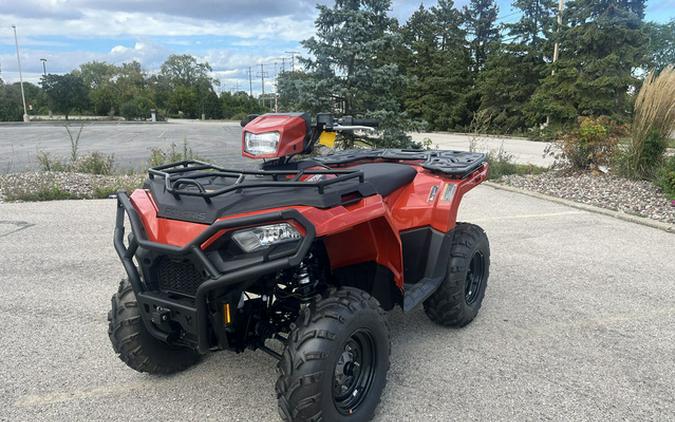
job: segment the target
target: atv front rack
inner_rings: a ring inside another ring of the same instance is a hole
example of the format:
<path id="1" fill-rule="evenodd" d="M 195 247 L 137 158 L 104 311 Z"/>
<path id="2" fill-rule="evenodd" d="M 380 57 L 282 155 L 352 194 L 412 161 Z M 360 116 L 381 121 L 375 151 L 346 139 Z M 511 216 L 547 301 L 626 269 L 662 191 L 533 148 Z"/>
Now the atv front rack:
<path id="1" fill-rule="evenodd" d="M 358 170 L 336 170 L 332 169 L 320 170 L 235 170 L 223 168 L 212 164 L 196 160 L 188 160 L 156 167 L 149 169 L 148 173 L 150 178 L 163 177 L 166 191 L 176 196 L 184 195 L 201 197 L 208 201 L 210 198 L 234 191 L 241 191 L 245 189 L 268 187 L 289 187 L 312 188 L 317 189 L 321 195 L 327 186 L 353 179 L 358 178 L 360 183 L 364 183 L 364 174 Z M 226 186 L 216 189 L 209 190 L 199 181 L 208 178 L 220 178 L 227 182 Z M 334 178 L 317 181 L 301 181 L 301 177 L 313 175 L 334 175 Z M 250 180 L 255 177 L 264 179 L 262 180 Z"/>
<path id="2" fill-rule="evenodd" d="M 485 162 L 486 155 L 482 153 L 448 150 L 425 150 L 403 149 L 353 149 L 338 152 L 322 157 L 316 157 L 315 160 L 325 165 L 345 165 L 363 161 L 406 162 L 416 162 L 422 167 L 430 171 L 441 173 L 446 176 L 464 179 Z"/>
<path id="3" fill-rule="evenodd" d="M 140 307 L 143 311 L 141 315 L 146 328 L 156 337 L 170 342 L 167 334 L 157 329 L 153 323 L 148 310 L 159 307 L 174 309 L 178 306 L 180 312 L 195 321 L 194 332 L 198 350 L 203 353 L 209 350 L 208 333 L 208 314 L 207 301 L 209 294 L 215 290 L 236 285 L 251 280 L 255 280 L 260 276 L 298 265 L 307 254 L 315 238 L 315 228 L 300 212 L 291 208 L 268 213 L 217 221 L 209 226 L 199 235 L 182 247 L 155 242 L 148 239 L 141 220 L 128 195 L 120 191 L 117 195 L 117 211 L 113 242 L 117 253 L 122 262 L 130 283 L 140 304 L 145 305 Z M 280 255 L 271 256 L 267 261 L 228 272 L 220 272 L 202 249 L 203 244 L 220 232 L 235 228 L 289 220 L 293 221 L 300 225 L 304 231 L 304 235 L 296 249 Z M 183 256 L 190 255 L 198 260 L 202 265 L 209 278 L 200 285 L 197 289 L 193 303 L 178 304 L 146 289 L 141 279 L 139 269 L 134 262 L 134 258 L 139 248 L 174 256 Z M 124 244 L 125 224 L 125 215 L 128 216 L 132 234 L 128 237 L 128 246 Z"/>

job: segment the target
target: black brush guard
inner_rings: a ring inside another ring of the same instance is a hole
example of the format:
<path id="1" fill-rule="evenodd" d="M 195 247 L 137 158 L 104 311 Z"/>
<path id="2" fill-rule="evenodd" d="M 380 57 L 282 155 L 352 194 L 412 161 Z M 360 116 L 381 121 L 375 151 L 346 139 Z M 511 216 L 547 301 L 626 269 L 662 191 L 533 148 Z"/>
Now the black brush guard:
<path id="1" fill-rule="evenodd" d="M 210 349 L 208 326 L 208 308 L 207 301 L 210 293 L 215 290 L 236 286 L 248 280 L 254 280 L 263 275 L 298 265 L 308 252 L 315 238 L 315 228 L 301 213 L 291 208 L 274 212 L 214 222 L 189 243 L 182 247 L 164 244 L 148 240 L 144 227 L 126 192 L 118 192 L 117 197 L 117 210 L 114 234 L 114 246 L 121 260 L 140 306 L 146 305 L 159 306 L 178 311 L 195 319 L 193 334 L 196 338 L 196 345 L 199 352 L 204 353 Z M 220 273 L 201 248 L 201 245 L 222 230 L 240 227 L 247 227 L 288 220 L 296 221 L 304 230 L 305 234 L 295 251 L 291 251 L 281 256 L 275 256 L 263 263 L 226 273 Z M 192 255 L 202 264 L 209 277 L 197 289 L 193 304 L 170 299 L 146 289 L 141 281 L 139 271 L 133 259 L 139 247 L 168 255 L 179 256 Z M 145 326 L 154 337 L 166 342 L 171 341 L 168 334 L 158 329 L 143 308 L 141 314 Z M 128 247 L 124 245 L 125 223 L 125 214 L 128 216 L 133 236 L 129 236 Z"/>

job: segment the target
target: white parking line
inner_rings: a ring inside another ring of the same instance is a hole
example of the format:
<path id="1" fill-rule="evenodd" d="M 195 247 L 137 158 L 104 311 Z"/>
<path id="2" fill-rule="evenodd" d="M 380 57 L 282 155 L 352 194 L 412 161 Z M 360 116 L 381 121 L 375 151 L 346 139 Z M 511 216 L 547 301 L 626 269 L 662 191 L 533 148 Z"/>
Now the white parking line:
<path id="1" fill-rule="evenodd" d="M 478 222 L 495 221 L 515 219 L 522 219 L 545 218 L 562 216 L 573 215 L 577 215 L 584 214 L 587 212 L 581 211 L 566 211 L 562 212 L 551 213 L 531 214 L 527 214 L 504 216 L 484 218 L 472 219 L 472 221 Z"/>
<path id="2" fill-rule="evenodd" d="M 64 391 L 48 392 L 41 394 L 33 394 L 22 396 L 15 402 L 15 406 L 20 408 L 33 407 L 37 407 L 59 403 L 91 399 L 124 393 L 145 387 L 140 383 L 133 383 L 131 384 L 124 384 L 106 385 L 80 390 Z"/>

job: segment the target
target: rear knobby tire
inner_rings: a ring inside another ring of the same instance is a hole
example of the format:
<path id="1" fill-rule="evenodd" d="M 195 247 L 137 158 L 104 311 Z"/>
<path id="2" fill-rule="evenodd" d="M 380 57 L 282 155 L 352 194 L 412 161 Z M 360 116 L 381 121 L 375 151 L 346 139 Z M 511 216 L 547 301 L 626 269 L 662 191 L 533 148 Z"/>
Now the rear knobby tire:
<path id="1" fill-rule="evenodd" d="M 450 253 L 449 265 L 445 279 L 437 290 L 424 303 L 424 310 L 431 320 L 441 325 L 451 327 L 462 327 L 470 323 L 478 313 L 484 297 L 489 274 L 490 256 L 489 242 L 486 233 L 479 226 L 466 223 L 458 223 L 453 232 L 453 238 Z"/>
<path id="2" fill-rule="evenodd" d="M 112 308 L 108 315 L 109 326 L 108 333 L 114 350 L 122 361 L 137 372 L 146 372 L 152 374 L 169 374 L 181 371 L 198 362 L 200 356 L 196 351 L 167 344 L 155 338 L 149 333 L 144 325 L 133 290 L 128 280 L 120 281 L 118 292 L 112 296 Z"/>
<path id="3" fill-rule="evenodd" d="M 343 288 L 333 291 L 325 298 L 317 301 L 303 310 L 291 332 L 281 360 L 278 365 L 279 375 L 276 385 L 280 415 L 284 421 L 370 421 L 377 406 L 386 382 L 391 346 L 389 331 L 384 312 L 376 299 L 364 291 L 353 288 Z"/>

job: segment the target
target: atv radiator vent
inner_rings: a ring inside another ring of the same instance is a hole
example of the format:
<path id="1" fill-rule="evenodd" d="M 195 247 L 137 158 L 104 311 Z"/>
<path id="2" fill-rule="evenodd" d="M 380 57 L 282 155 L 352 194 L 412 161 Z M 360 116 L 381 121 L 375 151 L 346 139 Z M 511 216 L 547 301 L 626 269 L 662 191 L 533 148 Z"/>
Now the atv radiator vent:
<path id="1" fill-rule="evenodd" d="M 199 286 L 208 278 L 200 272 L 189 260 L 176 261 L 166 257 L 160 257 L 157 263 L 157 278 L 160 290 L 169 291 L 194 296 Z"/>

